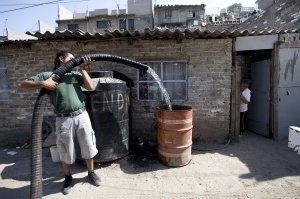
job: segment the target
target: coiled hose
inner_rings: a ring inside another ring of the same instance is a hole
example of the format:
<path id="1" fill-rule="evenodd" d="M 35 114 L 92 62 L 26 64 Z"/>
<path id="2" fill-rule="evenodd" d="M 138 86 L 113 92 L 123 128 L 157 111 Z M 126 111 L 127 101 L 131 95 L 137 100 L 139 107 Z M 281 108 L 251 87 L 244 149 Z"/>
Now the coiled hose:
<path id="1" fill-rule="evenodd" d="M 42 134 L 41 132 L 42 130 L 43 114 L 48 101 L 49 95 L 51 91 L 44 88 L 43 87 L 40 91 L 35 104 L 33 114 L 31 128 L 31 176 L 30 197 L 33 199 L 37 199 L 42 198 Z M 105 54 L 88 54 L 92 61 L 108 61 L 120 63 L 138 69 L 145 71 L 148 71 L 148 66 L 139 62 L 134 61 L 129 59 L 113 55 Z M 57 82 L 66 72 L 79 65 L 84 61 L 82 57 L 77 57 L 67 62 L 54 71 L 55 76 L 54 76 L 53 80 Z"/>

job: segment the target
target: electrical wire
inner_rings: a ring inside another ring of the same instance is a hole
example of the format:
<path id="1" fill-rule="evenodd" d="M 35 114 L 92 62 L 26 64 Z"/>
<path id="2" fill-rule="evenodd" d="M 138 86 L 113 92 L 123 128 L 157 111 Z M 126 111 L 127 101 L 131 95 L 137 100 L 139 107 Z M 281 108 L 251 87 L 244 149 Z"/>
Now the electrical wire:
<path id="1" fill-rule="evenodd" d="M 192 147 L 192 150 L 201 151 L 211 151 L 223 149 L 227 147 L 231 141 L 231 139 L 228 139 L 227 143 L 225 145 L 221 147 L 208 149 L 200 149 Z"/>
<path id="2" fill-rule="evenodd" d="M 9 10 L 3 11 L 0 12 L 0 14 L 3 13 L 4 13 L 20 10 L 34 7 L 43 5 L 52 4 L 57 4 L 58 2 L 61 3 L 66 3 L 79 2 L 90 1 L 88 0 L 81 0 L 73 1 L 63 2 L 63 0 L 55 0 L 57 1 L 45 2 L 47 3 L 33 4 L 5 4 L 7 5 L 3 4 L 0 4 L 0 6 L 10 6 L 25 5 L 31 5 L 29 6 L 23 7 Z"/>
<path id="3" fill-rule="evenodd" d="M 0 12 L 0 13 L 4 13 L 13 11 L 20 10 L 24 9 L 38 6 L 43 5 L 57 3 L 59 1 L 63 1 L 61 0 L 58 0 L 54 1 L 44 3 L 36 4 L 35 4 L 28 6 L 20 8 L 18 8 L 10 10 Z"/>

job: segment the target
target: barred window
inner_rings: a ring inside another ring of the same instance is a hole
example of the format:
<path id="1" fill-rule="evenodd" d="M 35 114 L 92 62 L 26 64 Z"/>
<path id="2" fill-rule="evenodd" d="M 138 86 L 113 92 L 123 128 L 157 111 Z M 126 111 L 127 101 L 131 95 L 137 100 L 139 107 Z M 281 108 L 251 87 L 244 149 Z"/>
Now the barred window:
<path id="1" fill-rule="evenodd" d="M 203 17 L 204 16 L 204 12 L 199 10 L 188 10 L 187 15 L 187 17 L 194 17 L 192 18 L 197 17 Z"/>
<path id="2" fill-rule="evenodd" d="M 127 21 L 126 19 L 120 19 L 119 22 L 119 30 L 125 31 L 126 29 L 127 31 L 127 23 L 126 25 Z"/>
<path id="3" fill-rule="evenodd" d="M 135 30 L 134 23 L 134 19 L 128 19 L 128 30 L 133 32 Z"/>
<path id="4" fill-rule="evenodd" d="M 166 9 L 165 12 L 165 18 L 172 18 L 172 10 L 170 9 Z"/>
<path id="5" fill-rule="evenodd" d="M 105 20 L 101 21 L 97 21 L 97 28 L 110 28 L 111 26 L 111 20 Z"/>
<path id="6" fill-rule="evenodd" d="M 153 69 L 157 73 L 170 97 L 171 101 L 183 101 L 187 100 L 188 90 L 187 85 L 188 87 L 187 70 L 187 61 L 161 61 L 159 62 L 143 62 L 147 65 Z M 156 80 L 146 71 L 138 70 L 137 78 L 138 100 L 143 101 L 163 101 L 164 97 L 162 93 Z"/>
<path id="7" fill-rule="evenodd" d="M 4 102 L 12 100 L 11 99 L 9 85 L 7 71 L 6 58 L 0 58 L 0 102 Z"/>
<path id="8" fill-rule="evenodd" d="M 68 24 L 68 30 L 73 31 L 79 28 L 78 24 Z"/>

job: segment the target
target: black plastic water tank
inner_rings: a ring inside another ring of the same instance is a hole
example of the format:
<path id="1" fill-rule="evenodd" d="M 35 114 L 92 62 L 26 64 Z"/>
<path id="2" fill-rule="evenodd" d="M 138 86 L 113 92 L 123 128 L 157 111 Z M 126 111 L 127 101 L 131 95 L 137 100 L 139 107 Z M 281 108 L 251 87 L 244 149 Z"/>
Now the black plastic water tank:
<path id="1" fill-rule="evenodd" d="M 105 162 L 114 160 L 123 157 L 129 153 L 129 119 L 128 115 L 129 105 L 129 89 L 124 81 L 113 77 L 113 71 L 97 71 L 93 72 L 88 72 L 96 88 L 92 91 L 83 91 L 85 98 L 85 104 L 91 120 L 92 126 L 95 132 L 96 142 L 98 153 L 94 158 L 94 162 Z"/>

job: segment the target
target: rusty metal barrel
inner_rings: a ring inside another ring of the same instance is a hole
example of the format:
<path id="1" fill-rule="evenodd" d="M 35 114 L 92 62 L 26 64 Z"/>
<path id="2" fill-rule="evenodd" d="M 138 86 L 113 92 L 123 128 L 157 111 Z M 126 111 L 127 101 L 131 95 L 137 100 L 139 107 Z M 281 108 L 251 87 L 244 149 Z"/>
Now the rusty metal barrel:
<path id="1" fill-rule="evenodd" d="M 192 138 L 192 127 L 193 129 L 192 120 L 193 114 L 191 106 L 183 105 L 172 105 L 172 110 L 168 110 L 168 106 L 163 106 L 157 107 L 158 125 L 158 160 L 162 163 L 169 166 L 184 166 L 188 164 L 191 160 Z"/>

